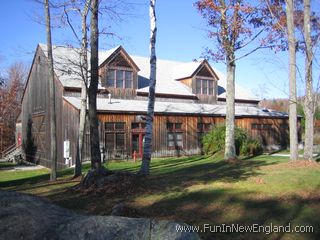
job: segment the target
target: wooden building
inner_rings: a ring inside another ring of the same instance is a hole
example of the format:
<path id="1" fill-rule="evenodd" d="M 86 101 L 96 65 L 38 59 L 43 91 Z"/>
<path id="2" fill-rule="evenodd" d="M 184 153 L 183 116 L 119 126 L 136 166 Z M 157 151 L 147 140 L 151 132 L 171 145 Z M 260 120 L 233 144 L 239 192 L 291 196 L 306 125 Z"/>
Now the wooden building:
<path id="1" fill-rule="evenodd" d="M 197 154 L 201 153 L 201 136 L 210 130 L 212 125 L 225 121 L 225 79 L 224 75 L 212 67 L 207 61 L 191 62 L 177 62 L 158 59 L 157 64 L 157 78 L 154 129 L 153 156 L 165 156 Z M 99 124 L 101 151 L 105 158 L 112 159 L 129 159 L 135 153 L 138 157 L 142 155 L 145 129 L 145 117 L 147 106 L 149 68 L 149 58 L 134 56 L 128 54 L 125 49 L 120 46 L 110 50 L 99 53 L 100 73 L 99 91 L 97 105 Z M 62 168 L 74 163 L 79 121 L 80 98 L 79 55 L 77 49 L 55 46 L 53 49 L 56 89 L 57 139 L 58 143 L 58 167 Z M 23 96 L 21 116 L 22 130 L 22 141 L 27 141 L 27 133 L 31 131 L 36 148 L 35 157 L 40 164 L 50 167 L 49 154 L 50 150 L 48 72 L 46 46 L 41 44 L 37 48 L 30 71 Z M 236 124 L 246 129 L 254 136 L 261 139 L 263 145 L 285 145 L 288 125 L 288 115 L 284 113 L 258 108 L 259 100 L 251 96 L 246 90 L 236 85 Z M 89 158 L 89 133 L 87 130 L 85 152 Z M 70 159 L 65 158 L 69 151 Z"/>

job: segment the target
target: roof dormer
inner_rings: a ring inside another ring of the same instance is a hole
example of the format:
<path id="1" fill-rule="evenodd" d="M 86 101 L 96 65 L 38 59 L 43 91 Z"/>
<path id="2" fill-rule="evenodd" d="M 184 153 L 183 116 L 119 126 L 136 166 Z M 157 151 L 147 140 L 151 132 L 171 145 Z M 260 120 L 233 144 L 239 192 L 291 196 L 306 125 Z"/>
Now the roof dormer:
<path id="1" fill-rule="evenodd" d="M 137 89 L 138 83 L 137 77 L 139 69 L 138 67 L 132 59 L 124 49 L 124 48 L 120 46 L 114 50 L 103 62 L 100 66 L 101 85 L 107 88 L 111 93 L 116 89 L 121 92 L 121 89 L 127 90 L 132 90 Z"/>
<path id="2" fill-rule="evenodd" d="M 197 68 L 193 71 L 191 75 L 178 79 L 177 80 L 188 86 L 192 89 L 192 93 L 196 95 L 202 102 L 214 103 L 217 99 L 217 82 L 219 78 L 208 62 L 205 60 L 198 64 Z"/>

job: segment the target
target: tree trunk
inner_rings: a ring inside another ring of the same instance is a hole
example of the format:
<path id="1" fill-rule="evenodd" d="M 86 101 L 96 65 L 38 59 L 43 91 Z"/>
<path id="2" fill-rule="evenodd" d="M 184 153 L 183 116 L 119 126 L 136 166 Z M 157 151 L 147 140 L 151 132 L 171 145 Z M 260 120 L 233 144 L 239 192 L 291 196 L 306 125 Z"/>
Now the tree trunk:
<path id="1" fill-rule="evenodd" d="M 84 135 L 86 123 L 87 100 L 87 88 L 86 83 L 82 80 L 81 87 L 81 106 L 80 111 L 79 130 L 78 135 L 77 152 L 76 157 L 75 170 L 74 177 L 76 177 L 82 175 L 82 165 L 83 157 Z"/>
<path id="2" fill-rule="evenodd" d="M 141 167 L 139 173 L 139 174 L 144 175 L 148 175 L 150 170 L 150 164 L 152 151 L 153 131 L 153 124 L 154 112 L 155 98 L 156 76 L 156 50 L 155 52 L 156 34 L 157 30 L 156 23 L 156 17 L 155 8 L 156 0 L 150 0 L 150 28 L 151 32 L 150 37 L 150 48 L 151 52 L 150 59 L 150 79 L 149 86 L 148 107 L 147 114 L 145 140 L 144 149 Z"/>
<path id="3" fill-rule="evenodd" d="M 289 116 L 290 138 L 290 160 L 292 161 L 298 159 L 298 144 L 297 123 L 297 106 L 296 83 L 296 54 L 295 47 L 296 43 L 294 29 L 294 4 L 293 0 L 287 0 L 286 3 L 287 25 L 288 32 L 289 52 Z"/>
<path id="4" fill-rule="evenodd" d="M 55 101 L 55 84 L 53 64 L 52 47 L 51 30 L 50 15 L 49 0 L 45 0 L 45 4 L 46 26 L 47 47 L 48 57 L 48 73 L 49 71 L 48 79 L 49 83 L 50 113 L 49 111 L 50 119 L 50 151 L 51 165 L 51 169 L 50 180 L 52 181 L 56 181 L 57 175 L 56 177 L 57 159 L 57 149 L 56 128 L 56 124 Z"/>
<path id="5" fill-rule="evenodd" d="M 90 136 L 91 158 L 91 169 L 99 169 L 101 166 L 100 145 L 99 140 L 98 122 L 97 113 L 97 91 L 99 79 L 98 64 L 98 34 L 99 36 L 98 29 L 98 16 L 99 0 L 92 0 L 91 5 L 91 12 L 92 10 L 91 17 L 90 25 L 91 31 L 90 41 L 91 51 L 91 57 L 90 61 L 91 65 L 91 76 L 89 89 L 88 93 L 89 101 L 89 110 Z"/>
<path id="6" fill-rule="evenodd" d="M 83 160 L 83 149 L 84 135 L 86 124 L 87 101 L 87 90 L 88 78 L 88 74 L 87 41 L 87 17 L 89 10 L 90 5 L 92 0 L 87 0 L 82 14 L 82 43 L 81 52 L 82 64 L 81 66 L 83 78 L 81 84 L 81 105 L 80 112 L 79 129 L 78 136 L 77 151 L 76 158 L 75 171 L 74 176 L 76 177 L 82 175 L 82 168 L 81 164 Z"/>
<path id="7" fill-rule="evenodd" d="M 304 155 L 304 159 L 312 160 L 313 149 L 314 127 L 314 114 L 315 110 L 314 105 L 313 86 L 312 71 L 312 63 L 313 55 L 312 50 L 311 31 L 310 26 L 311 28 L 310 17 L 310 0 L 304 0 L 304 37 L 306 45 L 306 49 L 305 70 L 306 91 L 304 101 L 305 123 L 305 138 Z"/>
<path id="8" fill-rule="evenodd" d="M 235 104 L 234 100 L 235 96 L 235 69 L 236 67 L 233 55 L 232 57 L 228 56 L 227 63 L 227 80 L 226 101 L 226 126 L 225 147 L 225 152 L 224 156 L 226 160 L 231 160 L 236 158 L 235 143 L 234 137 L 235 121 Z"/>

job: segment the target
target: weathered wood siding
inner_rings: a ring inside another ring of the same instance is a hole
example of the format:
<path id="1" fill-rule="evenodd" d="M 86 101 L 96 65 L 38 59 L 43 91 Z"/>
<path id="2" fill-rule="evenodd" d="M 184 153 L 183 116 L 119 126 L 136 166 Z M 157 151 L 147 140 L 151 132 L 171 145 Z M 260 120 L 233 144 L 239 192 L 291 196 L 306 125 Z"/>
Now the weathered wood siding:
<path id="1" fill-rule="evenodd" d="M 22 103 L 21 117 L 22 127 L 22 142 L 26 142 L 28 125 L 28 121 L 32 121 L 32 133 L 37 149 L 35 156 L 35 158 L 42 166 L 50 167 L 51 163 L 50 158 L 50 130 L 49 95 L 48 76 L 49 78 L 48 70 L 47 59 L 42 50 L 38 46 L 38 48 L 34 57 L 32 67 L 29 74 L 24 93 Z M 55 76 L 56 86 L 56 105 L 57 127 L 57 147 L 58 167 L 63 167 L 62 151 L 62 135 L 61 131 L 62 125 L 62 98 L 63 88 Z"/>
<path id="2" fill-rule="evenodd" d="M 285 148 L 288 144 L 288 118 L 255 118 L 251 118 L 236 118 L 236 125 L 242 128 L 246 129 L 253 138 L 259 139 L 264 146 L 276 145 L 280 145 Z M 256 127 L 252 126 L 256 124 Z M 300 130 L 300 125 L 299 128 Z"/>
<path id="3" fill-rule="evenodd" d="M 64 143 L 62 142 L 69 140 L 70 142 L 70 154 L 71 158 L 69 164 L 69 166 L 75 164 L 77 146 L 79 127 L 79 112 L 80 111 L 75 108 L 69 103 L 67 101 L 63 100 L 62 102 L 63 106 L 62 119 L 62 126 L 65 126 L 64 127 L 61 132 L 63 133 L 62 136 L 61 142 Z M 62 145 L 62 154 L 61 158 L 63 159 L 63 154 L 64 150 L 63 148 L 63 144 Z M 65 163 L 61 163 L 66 167 L 69 167 Z"/>
<path id="4" fill-rule="evenodd" d="M 197 127 L 198 123 L 208 123 L 217 124 L 225 122 L 224 117 L 214 116 L 211 117 L 207 116 L 179 116 L 157 115 L 154 117 L 153 140 L 153 156 L 159 156 L 188 155 L 200 153 Z M 236 118 L 236 125 L 247 130 L 253 137 L 261 140 L 262 144 L 266 146 L 274 144 L 284 146 L 287 144 L 286 139 L 288 119 L 270 118 L 252 118 L 249 117 L 245 118 Z M 137 121 L 137 116 L 133 114 L 109 114 L 105 113 L 99 115 L 101 139 L 103 146 L 105 143 L 105 138 L 104 122 L 121 122 L 125 123 L 126 140 L 125 138 L 126 147 L 122 150 L 132 156 L 132 141 L 131 143 L 132 133 L 131 124 Z M 181 123 L 182 127 L 180 132 L 183 134 L 183 147 L 180 149 L 173 149 L 168 147 L 167 134 L 168 132 L 167 127 L 167 123 Z M 262 126 L 258 129 L 254 129 L 252 124 L 257 124 L 254 126 Z"/>

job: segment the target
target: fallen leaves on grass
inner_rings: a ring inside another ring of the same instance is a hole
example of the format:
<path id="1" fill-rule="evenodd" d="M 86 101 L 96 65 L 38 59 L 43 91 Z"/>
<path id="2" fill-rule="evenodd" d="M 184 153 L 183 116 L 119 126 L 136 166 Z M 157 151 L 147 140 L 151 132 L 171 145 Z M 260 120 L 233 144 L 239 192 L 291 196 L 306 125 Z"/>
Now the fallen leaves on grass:
<path id="1" fill-rule="evenodd" d="M 311 169 L 316 168 L 320 169 L 320 165 L 319 163 L 315 161 L 305 160 L 296 160 L 294 161 L 290 161 L 286 163 L 281 163 L 274 165 L 265 166 L 262 168 L 267 169 L 299 169 L 304 168 Z"/>
<path id="2" fill-rule="evenodd" d="M 146 190 L 145 185 L 143 179 L 139 176 L 133 173 L 124 171 L 115 171 L 104 177 L 103 184 L 98 185 L 93 185 L 88 188 L 82 187 L 80 184 L 75 187 L 75 190 L 87 194 L 92 194 L 101 195 L 101 194 L 109 196 L 126 195 L 131 195 L 137 192 Z"/>
<path id="3" fill-rule="evenodd" d="M 265 180 L 263 178 L 259 177 L 253 177 L 252 179 L 254 183 L 259 184 L 265 184 Z"/>

